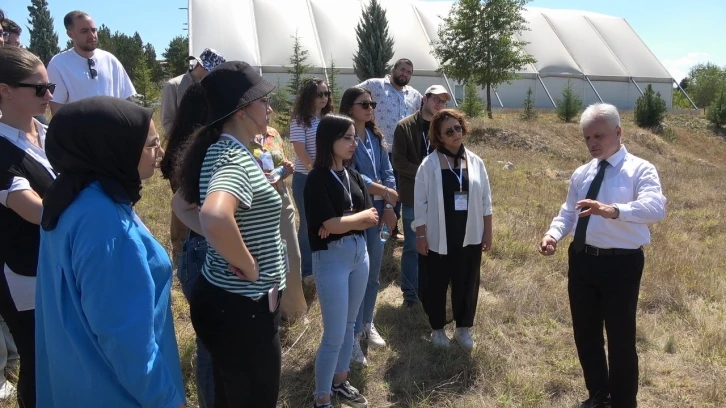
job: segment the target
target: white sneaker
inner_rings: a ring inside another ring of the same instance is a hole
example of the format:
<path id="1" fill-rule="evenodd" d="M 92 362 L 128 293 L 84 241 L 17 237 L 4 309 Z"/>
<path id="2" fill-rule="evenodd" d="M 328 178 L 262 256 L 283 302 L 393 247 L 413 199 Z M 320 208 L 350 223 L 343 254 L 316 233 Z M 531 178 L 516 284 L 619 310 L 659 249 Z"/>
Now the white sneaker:
<path id="1" fill-rule="evenodd" d="M 468 351 L 472 351 L 475 344 L 472 338 L 470 328 L 456 328 L 454 335 L 454 341 L 460 345 L 464 350 Z"/>
<path id="2" fill-rule="evenodd" d="M 450 340 L 446 334 L 444 328 L 439 330 L 433 330 L 431 334 L 431 341 L 434 346 L 448 348 L 450 345 Z"/>
<path id="3" fill-rule="evenodd" d="M 16 394 L 16 389 L 13 385 L 13 384 L 6 380 L 1 383 L 0 388 L 0 401 L 7 399 L 14 398 Z"/>
<path id="4" fill-rule="evenodd" d="M 364 354 L 360 345 L 360 339 L 361 335 L 360 334 L 356 336 L 355 335 L 352 352 L 351 361 L 352 362 L 363 366 L 367 366 L 367 360 Z"/>
<path id="5" fill-rule="evenodd" d="M 368 345 L 373 347 L 380 348 L 386 347 L 386 342 L 378 332 L 374 324 L 372 323 L 367 323 L 364 327 L 363 333 L 363 338 L 367 341 Z"/>

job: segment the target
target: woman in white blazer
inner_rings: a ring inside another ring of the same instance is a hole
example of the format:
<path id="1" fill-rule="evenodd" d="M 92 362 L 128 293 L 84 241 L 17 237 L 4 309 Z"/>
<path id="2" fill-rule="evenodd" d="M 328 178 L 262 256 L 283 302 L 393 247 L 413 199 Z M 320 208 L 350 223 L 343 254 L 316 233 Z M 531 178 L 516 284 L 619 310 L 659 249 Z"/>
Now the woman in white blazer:
<path id="1" fill-rule="evenodd" d="M 456 328 L 453 339 L 465 350 L 472 351 L 474 344 L 470 330 L 473 325 L 476 311 L 480 279 L 480 267 L 482 252 L 490 249 L 492 244 L 492 206 L 490 186 L 484 162 L 475 154 L 464 147 L 463 141 L 468 132 L 468 126 L 463 113 L 450 109 L 443 109 L 433 117 L 428 135 L 431 145 L 437 149 L 423 160 L 417 172 L 414 190 L 414 219 L 412 226 L 416 231 L 418 253 L 424 257 L 419 275 L 419 292 L 432 329 L 431 340 L 435 346 L 449 347 L 450 341 L 444 329 L 446 322 L 446 290 L 451 283 L 451 299 Z"/>

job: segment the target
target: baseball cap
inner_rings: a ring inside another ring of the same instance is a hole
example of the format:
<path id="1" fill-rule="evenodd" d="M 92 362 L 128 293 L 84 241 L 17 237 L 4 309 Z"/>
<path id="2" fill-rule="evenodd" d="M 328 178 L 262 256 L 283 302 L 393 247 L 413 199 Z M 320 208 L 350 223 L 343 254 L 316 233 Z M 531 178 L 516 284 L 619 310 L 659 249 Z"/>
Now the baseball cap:
<path id="1" fill-rule="evenodd" d="M 439 85 L 433 85 L 426 89 L 424 95 L 432 94 L 439 95 L 446 95 L 448 99 L 451 99 L 451 95 L 449 93 L 443 86 Z"/>
<path id="2" fill-rule="evenodd" d="M 220 53 L 215 50 L 210 48 L 205 48 L 199 57 L 189 56 L 188 60 L 191 61 L 196 60 L 205 70 L 209 72 L 217 66 L 227 61 Z"/>

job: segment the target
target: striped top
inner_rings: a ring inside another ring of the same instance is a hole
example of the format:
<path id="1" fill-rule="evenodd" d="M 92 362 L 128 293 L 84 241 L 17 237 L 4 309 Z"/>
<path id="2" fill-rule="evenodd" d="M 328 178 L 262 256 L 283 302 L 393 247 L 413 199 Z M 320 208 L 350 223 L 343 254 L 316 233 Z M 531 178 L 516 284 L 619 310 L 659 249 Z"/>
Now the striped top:
<path id="1" fill-rule="evenodd" d="M 216 191 L 225 191 L 241 201 L 235 213 L 235 219 L 245 244 L 252 255 L 258 260 L 260 267 L 259 279 L 255 282 L 244 281 L 228 269 L 228 264 L 212 246 L 209 247 L 202 273 L 209 282 L 227 291 L 257 299 L 264 295 L 277 282 L 281 291 L 285 287 L 286 264 L 284 257 L 284 247 L 281 242 L 280 227 L 281 197 L 269 183 L 251 155 L 238 141 L 222 138 L 217 142 L 211 145 L 207 151 L 200 174 L 200 199 L 203 204 L 209 194 Z"/>
<path id="2" fill-rule="evenodd" d="M 316 135 L 317 129 L 320 119 L 314 116 L 312 117 L 310 127 L 305 126 L 304 122 L 298 120 L 298 118 L 292 118 L 290 125 L 290 141 L 304 143 L 305 149 L 309 156 L 314 161 L 316 157 Z M 295 158 L 295 171 L 304 174 L 308 174 L 309 172 L 299 158 Z"/>

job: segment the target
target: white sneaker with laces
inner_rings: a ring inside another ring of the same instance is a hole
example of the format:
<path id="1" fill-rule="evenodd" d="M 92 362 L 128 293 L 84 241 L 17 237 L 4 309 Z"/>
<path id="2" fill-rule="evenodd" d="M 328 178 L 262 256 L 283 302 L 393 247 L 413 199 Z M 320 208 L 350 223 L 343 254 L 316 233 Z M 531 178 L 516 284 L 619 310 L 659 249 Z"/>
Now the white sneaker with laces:
<path id="1" fill-rule="evenodd" d="M 431 341 L 434 346 L 447 348 L 450 347 L 450 340 L 446 334 L 445 329 L 441 329 L 437 330 L 433 330 L 431 334 Z"/>
<path id="2" fill-rule="evenodd" d="M 352 363 L 355 363 L 363 366 L 367 366 L 367 360 L 361 348 L 360 343 L 361 334 L 355 336 L 353 346 L 351 360 Z"/>
<path id="3" fill-rule="evenodd" d="M 0 385 L 0 401 L 12 398 L 14 398 L 16 394 L 16 389 L 10 381 L 4 380 Z M 1 372 L 0 375 L 4 375 Z"/>
<path id="4" fill-rule="evenodd" d="M 386 347 L 386 342 L 379 333 L 373 323 L 367 323 L 364 327 L 363 334 L 363 338 L 367 341 L 368 345 L 372 347 L 381 348 Z"/>
<path id="5" fill-rule="evenodd" d="M 475 345 L 474 341 L 472 337 L 470 328 L 466 327 L 464 328 L 456 328 L 454 335 L 454 339 L 464 350 L 468 351 L 472 351 Z"/>

